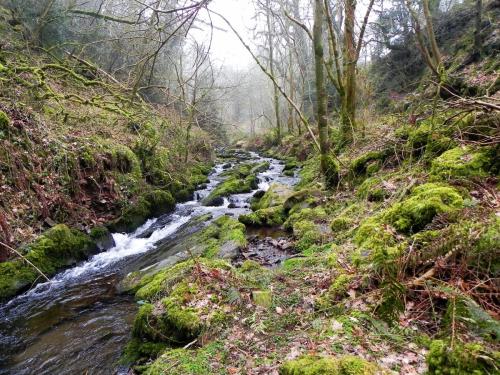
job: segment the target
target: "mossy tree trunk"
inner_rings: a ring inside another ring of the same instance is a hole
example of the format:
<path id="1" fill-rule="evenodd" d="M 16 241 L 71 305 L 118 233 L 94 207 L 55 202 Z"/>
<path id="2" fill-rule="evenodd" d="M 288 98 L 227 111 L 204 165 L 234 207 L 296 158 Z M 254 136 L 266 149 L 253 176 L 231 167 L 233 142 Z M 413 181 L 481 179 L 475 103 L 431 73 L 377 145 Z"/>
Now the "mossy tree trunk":
<path id="1" fill-rule="evenodd" d="M 323 63 L 324 59 L 323 40 L 323 30 L 324 14 L 322 0 L 315 0 L 313 38 L 313 42 L 315 61 L 315 77 L 317 104 L 316 107 L 319 139 L 321 159 L 321 170 L 325 177 L 327 176 L 329 169 L 329 148 L 327 112 L 327 95 L 325 85 L 324 68 Z"/>
<path id="2" fill-rule="evenodd" d="M 355 12 L 356 6 L 355 0 L 345 0 L 344 38 L 344 94 L 342 98 L 341 111 L 341 124 L 342 144 L 348 144 L 352 142 L 356 128 L 355 118 L 356 102 L 356 61 L 357 61 L 354 37 Z"/>
<path id="3" fill-rule="evenodd" d="M 270 73 L 274 78 L 275 74 L 274 48 L 273 43 L 274 43 L 273 36 L 273 29 L 271 21 L 270 6 L 270 0 L 266 0 L 266 5 L 267 13 L 266 11 L 267 31 L 268 42 L 269 52 L 268 50 L 269 68 Z M 276 124 L 276 140 L 278 144 L 281 144 L 281 121 L 280 116 L 279 93 L 278 89 L 275 84 L 273 87 L 273 99 L 275 116 Z"/>

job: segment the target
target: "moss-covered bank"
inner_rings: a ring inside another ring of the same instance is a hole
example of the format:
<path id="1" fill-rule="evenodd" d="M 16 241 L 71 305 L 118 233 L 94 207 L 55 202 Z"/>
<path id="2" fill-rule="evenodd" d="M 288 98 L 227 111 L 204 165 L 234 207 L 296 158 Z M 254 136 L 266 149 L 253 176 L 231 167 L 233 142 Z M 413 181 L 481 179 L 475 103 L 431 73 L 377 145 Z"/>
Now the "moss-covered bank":
<path id="1" fill-rule="evenodd" d="M 88 236 L 76 230 L 69 229 L 66 225 L 61 224 L 55 226 L 47 231 L 36 240 L 24 249 L 26 259 L 33 264 L 48 277 L 49 277 L 61 270 L 87 258 L 98 251 L 97 244 Z M 39 282 L 45 281 L 40 274 L 30 265 L 22 259 L 14 259 L 0 264 L 0 300 L 4 300 L 10 298 L 23 291 Z"/>

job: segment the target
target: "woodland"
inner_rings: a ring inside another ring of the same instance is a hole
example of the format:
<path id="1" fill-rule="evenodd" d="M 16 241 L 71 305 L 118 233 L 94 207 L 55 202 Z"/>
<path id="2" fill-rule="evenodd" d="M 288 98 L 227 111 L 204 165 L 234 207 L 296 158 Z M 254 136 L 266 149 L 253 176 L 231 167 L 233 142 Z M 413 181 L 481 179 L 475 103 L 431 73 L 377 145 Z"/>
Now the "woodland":
<path id="1" fill-rule="evenodd" d="M 500 373 L 500 1 L 487 0 L 0 0 L 0 374 L 130 374 L 369 375 L 380 374 L 491 375 Z"/>

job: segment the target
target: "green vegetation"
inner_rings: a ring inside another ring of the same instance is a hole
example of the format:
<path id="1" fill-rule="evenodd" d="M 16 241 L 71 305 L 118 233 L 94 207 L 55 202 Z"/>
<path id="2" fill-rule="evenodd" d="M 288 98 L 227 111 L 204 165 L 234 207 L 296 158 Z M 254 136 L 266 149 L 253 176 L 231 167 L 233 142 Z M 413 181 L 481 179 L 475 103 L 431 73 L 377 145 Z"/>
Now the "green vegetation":
<path id="1" fill-rule="evenodd" d="M 375 365 L 360 358 L 353 356 L 346 356 L 339 358 L 311 356 L 305 356 L 296 360 L 290 361 L 284 364 L 280 369 L 280 375 L 320 375 L 324 374 L 337 375 L 372 375 L 376 374 L 378 370 Z"/>
<path id="2" fill-rule="evenodd" d="M 247 193 L 257 188 L 258 184 L 257 173 L 264 171 L 269 167 L 269 163 L 251 164 L 236 166 L 231 170 L 225 173 L 226 179 L 215 188 L 207 197 L 203 199 L 202 203 L 207 206 L 216 205 L 222 205 L 222 197 L 226 197 L 232 194 L 243 193 Z"/>
<path id="3" fill-rule="evenodd" d="M 34 265 L 42 272 L 49 277 L 66 267 L 85 259 L 97 251 L 97 245 L 86 235 L 78 231 L 69 229 L 66 225 L 60 224 L 48 230 L 36 240 L 27 246 L 25 250 L 25 258 Z M 2 277 L 0 279 L 0 299 L 3 300 L 15 295 L 38 282 L 43 281 L 38 272 L 29 264 L 21 259 L 16 259 L 9 261 L 0 263 L 0 269 Z"/>
<path id="4" fill-rule="evenodd" d="M 494 154 L 493 150 L 487 148 L 483 148 L 476 151 L 470 147 L 458 147 L 447 151 L 437 158 L 432 161 L 431 174 L 437 180 L 447 179 L 472 178 L 478 178 L 488 176 L 488 172 L 492 165 L 492 158 Z"/>
<path id="5" fill-rule="evenodd" d="M 235 195 L 258 190 L 259 174 L 270 168 L 270 162 L 255 162 L 254 151 L 283 161 L 283 175 L 301 179 L 294 187 L 273 183 L 266 192 L 258 191 L 241 207 L 201 207 L 193 201 L 176 211 L 190 220 L 167 241 L 122 269 L 137 268 L 118 283 L 118 291 L 134 295 L 137 307 L 130 338 L 120 361 L 134 374 L 278 374 L 282 375 L 461 374 L 490 375 L 500 372 L 498 301 L 500 222 L 498 211 L 499 172 L 498 35 L 499 7 L 491 0 L 471 2 L 393 2 L 369 5 L 362 19 L 356 1 L 301 2 L 289 0 L 252 2 L 258 15 L 267 21 L 255 23 L 262 54 L 252 56 L 271 82 L 263 82 L 252 66 L 245 72 L 233 70 L 210 58 L 210 48 L 186 33 L 192 25 L 204 32 L 206 25 L 195 18 L 206 11 L 207 1 L 150 3 L 108 0 L 103 8 L 93 1 L 79 3 L 77 9 L 62 0 L 26 0 L 23 7 L 10 0 L 0 5 L 0 298 L 2 302 L 72 265 L 113 246 L 112 232 L 131 232 L 152 217 L 160 218 L 155 225 L 162 225 L 179 202 L 197 200 L 196 187 L 218 183 L 200 203 L 205 206 L 221 206 Z M 19 328 L 49 335 L 68 309 L 64 300 L 48 326 L 38 313 L 10 322 L 15 337 Z M 83 311 L 97 300 L 83 294 L 74 306 Z M 229 85 L 243 72 L 251 85 Z M 220 174 L 208 181 L 215 160 Z M 7 347 L 7 365 L 18 361 Z M 22 337 L 28 353 L 34 337 Z M 371 58 L 361 63 L 368 50 Z"/>
<path id="6" fill-rule="evenodd" d="M 427 359 L 429 369 L 428 374 L 456 374 L 463 375 L 467 374 L 484 375 L 498 372 L 498 362 L 500 359 L 500 353 L 496 352 L 490 353 L 480 344 L 474 343 L 464 344 L 466 345 L 457 344 L 454 348 L 450 348 L 450 343 L 442 340 L 436 340 L 431 343 Z"/>

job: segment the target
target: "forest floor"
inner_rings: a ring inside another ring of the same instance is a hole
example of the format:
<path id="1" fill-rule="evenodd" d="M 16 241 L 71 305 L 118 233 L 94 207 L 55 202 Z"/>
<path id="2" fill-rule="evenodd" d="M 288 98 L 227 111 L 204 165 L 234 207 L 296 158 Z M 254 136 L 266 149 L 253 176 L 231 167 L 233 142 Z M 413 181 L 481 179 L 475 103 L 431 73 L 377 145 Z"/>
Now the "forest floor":
<path id="1" fill-rule="evenodd" d="M 497 144 L 481 145 L 456 135 L 483 130 L 482 139 L 491 139 L 491 128 L 482 126 L 499 121 L 496 113 L 474 113 L 450 126 L 445 125 L 450 112 L 402 126 L 397 118 L 389 118 L 376 126 L 368 137 L 339 156 L 339 185 L 331 191 L 324 188 L 317 157 L 300 158 L 311 153 L 309 141 L 290 139 L 266 153 L 285 160 L 285 171 L 300 168 L 300 181 L 293 189 L 273 184 L 264 195 L 251 201 L 253 212 L 238 218 L 246 227 L 248 240 L 233 265 L 213 259 L 213 252 L 140 281 L 133 290 L 137 299 L 148 302 L 140 311 L 134 324 L 134 339 L 126 352 L 135 362 L 135 372 L 150 374 L 322 374 L 429 373 L 492 374 L 498 372 L 500 322 L 496 296 L 498 262 L 497 251 L 500 236 Z M 173 337 L 182 343 L 174 345 L 161 337 Z M 275 266 L 275 258 L 287 258 Z M 256 241 L 255 234 L 261 232 L 261 239 Z"/>

